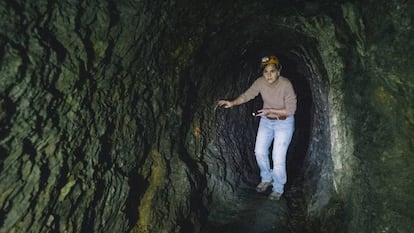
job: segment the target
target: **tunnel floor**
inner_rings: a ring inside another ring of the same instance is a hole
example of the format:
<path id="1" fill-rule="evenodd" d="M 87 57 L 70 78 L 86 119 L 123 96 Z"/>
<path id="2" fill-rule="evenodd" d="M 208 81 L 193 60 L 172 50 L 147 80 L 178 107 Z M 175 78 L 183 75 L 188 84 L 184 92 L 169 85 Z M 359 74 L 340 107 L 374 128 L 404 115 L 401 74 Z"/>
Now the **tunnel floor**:
<path id="1" fill-rule="evenodd" d="M 305 227 L 303 192 L 300 186 L 300 182 L 294 182 L 296 184 L 288 185 L 284 194 L 279 201 L 268 200 L 268 195 L 271 191 L 270 189 L 265 193 L 260 193 L 256 192 L 254 184 L 246 184 L 239 188 L 235 197 L 224 204 L 220 206 L 216 206 L 211 210 L 205 233 L 270 233 L 280 232 L 301 233 L 306 232 Z"/>

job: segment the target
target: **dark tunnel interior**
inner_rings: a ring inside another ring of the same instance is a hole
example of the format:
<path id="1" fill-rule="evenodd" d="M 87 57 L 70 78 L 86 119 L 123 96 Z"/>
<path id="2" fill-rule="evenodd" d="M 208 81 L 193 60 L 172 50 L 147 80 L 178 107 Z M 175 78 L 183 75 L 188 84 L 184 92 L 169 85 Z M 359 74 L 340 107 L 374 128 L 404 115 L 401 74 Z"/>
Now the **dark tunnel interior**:
<path id="1" fill-rule="evenodd" d="M 310 72 L 304 69 L 305 64 L 297 64 L 298 60 L 294 61 L 295 55 L 288 56 L 284 56 L 283 51 L 279 51 L 277 49 L 267 48 L 266 51 L 277 51 L 279 53 L 271 52 L 269 54 L 277 54 L 283 62 L 283 70 L 282 75 L 290 79 L 297 94 L 298 102 L 297 112 L 295 114 L 295 132 L 290 146 L 288 151 L 286 164 L 288 179 L 286 186 L 287 199 L 304 198 L 297 190 L 302 190 L 305 171 L 304 164 L 308 151 L 310 141 L 310 135 L 312 128 L 311 121 L 315 114 L 312 112 L 313 106 L 312 95 L 308 81 Z M 220 118 L 223 122 L 220 130 L 232 132 L 230 133 L 222 133 L 229 138 L 222 139 L 226 142 L 223 146 L 230 144 L 235 150 L 232 154 L 237 161 L 234 165 L 238 166 L 232 171 L 240 173 L 241 179 L 247 186 L 253 187 L 260 181 L 259 172 L 253 152 L 258 123 L 258 119 L 251 116 L 251 113 L 262 107 L 261 97 L 259 96 L 248 104 L 241 110 L 234 114 L 229 114 L 224 117 Z M 241 82 L 240 79 L 248 80 L 249 84 L 261 75 L 261 70 L 257 71 L 253 70 L 257 67 L 258 54 L 252 58 L 248 57 L 245 60 L 251 60 L 256 62 L 247 65 L 251 70 L 247 68 L 239 70 L 234 66 L 234 74 L 229 74 L 239 78 L 233 82 Z M 238 227 L 234 228 L 227 225 L 228 230 L 224 232 L 249 232 L 253 229 L 251 227 L 242 230 Z M 299 224 L 296 224 L 296 229 L 290 227 L 289 232 L 301 232 L 297 229 Z M 224 109 L 218 109 L 216 115 L 226 114 Z M 223 228 L 213 228 L 212 232 L 223 231 Z M 210 218 L 214 223 L 216 216 L 211 214 Z M 235 188 L 236 192 L 244 192 Z M 237 93 L 240 89 L 233 92 Z M 260 50 L 256 48 L 252 50 Z M 243 64 L 243 60 L 239 63 Z M 235 130 L 231 130 L 234 126 Z M 233 163 L 229 163 L 230 167 Z M 296 203 L 300 202 L 296 199 Z M 226 88 L 231 88 L 230 85 Z M 313 127 L 320 127 L 316 125 Z M 304 208 L 303 206 L 298 208 Z M 244 128 L 244 130 L 239 129 Z"/>
<path id="2" fill-rule="evenodd" d="M 214 135 L 209 140 L 216 140 L 215 150 L 209 150 L 208 145 L 204 150 L 205 158 L 207 162 L 208 173 L 212 174 L 207 182 L 211 185 L 213 205 L 209 218 L 213 224 L 224 225 L 229 224 L 221 222 L 225 215 L 233 215 L 232 211 L 225 213 L 219 210 L 228 197 L 223 200 L 223 196 L 239 195 L 244 192 L 240 187 L 254 187 L 260 181 L 259 173 L 254 154 L 254 145 L 259 120 L 250 114 L 261 108 L 262 104 L 260 95 L 253 100 L 243 105 L 228 110 L 216 106 L 211 110 L 217 100 L 221 98 L 228 99 L 234 99 L 250 86 L 262 73 L 258 62 L 262 56 L 277 54 L 283 66 L 281 74 L 291 81 L 297 95 L 298 102 L 295 117 L 295 132 L 287 156 L 287 164 L 288 180 L 286 188 L 287 198 L 296 199 L 305 198 L 296 190 L 302 190 L 305 175 L 310 164 L 323 163 L 324 157 L 315 157 L 313 162 L 309 155 L 309 148 L 329 152 L 327 147 L 310 138 L 318 139 L 324 137 L 327 116 L 326 107 L 326 101 L 327 95 L 323 80 L 324 74 L 310 65 L 308 54 L 312 52 L 313 41 L 297 33 L 276 26 L 258 22 L 250 19 L 245 21 L 256 23 L 249 24 L 231 25 L 229 31 L 225 29 L 207 40 L 197 53 L 195 66 L 188 71 L 188 82 L 197 90 L 192 98 L 203 100 L 203 102 L 195 102 L 193 108 L 198 110 L 201 114 L 200 118 L 205 118 L 217 127 L 217 131 L 209 133 Z M 237 228 L 227 232 L 248 232 L 254 229 L 248 228 L 243 230 Z M 213 226 L 212 232 L 225 230 Z M 304 205 L 295 210 L 303 212 Z M 316 177 L 321 176 L 312 169 Z M 236 221 L 236 225 L 241 223 L 234 219 L 229 221 Z M 300 230 L 290 229 L 291 233 Z M 263 30 L 267 33 L 256 33 Z M 313 57 L 313 62 L 318 59 Z M 201 109 L 209 109 L 209 112 Z"/>
<path id="3" fill-rule="evenodd" d="M 87 1 L 83 0 L 39 1 L 0 1 L 0 233 L 24 232 L 209 233 L 299 233 L 410 232 L 414 227 L 413 162 L 414 100 L 413 67 L 413 5 L 404 0 L 320 0 L 206 1 L 172 0 Z M 269 199 L 270 190 L 260 194 L 255 188 L 260 180 L 254 149 L 259 120 L 251 113 L 263 107 L 260 95 L 247 103 L 229 108 L 218 107 L 218 99 L 235 99 L 263 74 L 259 64 L 262 56 L 277 55 L 282 65 L 281 74 L 290 80 L 297 95 L 295 130 L 287 155 L 287 184 L 281 199 L 277 201 Z"/>
<path id="4" fill-rule="evenodd" d="M 305 160 L 310 141 L 310 133 L 312 129 L 311 123 L 313 106 L 312 95 L 309 83 L 311 73 L 305 69 L 305 64 L 298 64 L 299 60 L 295 55 L 284 56 L 282 51 L 278 51 L 277 49 L 267 48 L 268 54 L 277 54 L 283 62 L 283 68 L 282 75 L 288 78 L 292 83 L 297 94 L 298 102 L 298 106 L 295 115 L 295 131 L 287 157 L 287 167 L 289 175 L 292 179 L 303 176 L 303 162 Z M 241 162 L 246 162 L 248 167 L 253 169 L 253 174 L 250 169 L 250 174 L 243 170 L 239 171 L 243 174 L 245 179 L 249 181 L 248 177 L 257 176 L 259 172 L 254 168 L 257 168 L 253 153 L 255 137 L 258 125 L 258 119 L 251 116 L 251 113 L 262 107 L 260 96 L 246 104 L 242 112 L 228 116 L 222 120 L 226 121 L 223 127 L 224 132 L 227 128 L 236 127 L 234 128 L 245 127 L 250 132 L 236 132 L 232 135 L 228 135 L 229 140 L 234 140 L 240 144 L 235 146 L 244 150 L 240 150 Z M 248 57 L 239 58 L 253 61 L 242 69 L 240 66 L 247 62 L 242 60 L 239 65 L 231 66 L 234 73 L 228 75 L 238 77 L 233 80 L 235 83 L 240 82 L 249 84 L 262 75 L 260 69 L 257 64 L 260 59 L 259 54 L 255 54 Z M 236 93 L 240 93 L 243 89 L 237 89 L 231 92 L 235 96 L 225 95 L 230 99 L 237 97 Z M 224 109 L 218 109 L 216 114 L 226 114 Z M 230 90 L 233 88 L 231 84 L 226 86 Z M 220 71 L 216 71 L 218 76 L 221 76 Z M 244 142 L 250 147 L 243 146 Z M 260 50 L 257 47 L 252 50 Z M 246 121 L 246 124 L 240 122 Z"/>

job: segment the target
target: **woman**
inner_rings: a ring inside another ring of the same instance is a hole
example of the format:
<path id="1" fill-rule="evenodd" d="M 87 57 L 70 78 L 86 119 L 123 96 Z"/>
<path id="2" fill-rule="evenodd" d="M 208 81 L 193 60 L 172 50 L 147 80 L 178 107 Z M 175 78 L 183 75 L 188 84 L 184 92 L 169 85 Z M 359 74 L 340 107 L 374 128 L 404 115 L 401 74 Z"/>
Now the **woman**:
<path id="1" fill-rule="evenodd" d="M 228 108 L 248 102 L 260 93 L 263 100 L 263 108 L 252 115 L 261 117 L 256 139 L 255 152 L 256 159 L 260 170 L 261 181 L 255 189 L 259 192 L 265 192 L 271 186 L 273 186 L 269 198 L 273 200 L 279 200 L 284 191 L 284 186 L 287 180 L 286 169 L 286 155 L 294 130 L 294 116 L 297 101 L 295 92 L 290 81 L 279 74 L 282 68 L 276 56 L 268 56 L 262 58 L 261 65 L 263 68 L 263 76 L 259 77 L 245 92 L 235 99 L 231 101 L 225 100 L 219 100 L 218 105 Z M 268 153 L 273 140 L 272 161 L 273 159 L 273 169 L 271 169 Z"/>

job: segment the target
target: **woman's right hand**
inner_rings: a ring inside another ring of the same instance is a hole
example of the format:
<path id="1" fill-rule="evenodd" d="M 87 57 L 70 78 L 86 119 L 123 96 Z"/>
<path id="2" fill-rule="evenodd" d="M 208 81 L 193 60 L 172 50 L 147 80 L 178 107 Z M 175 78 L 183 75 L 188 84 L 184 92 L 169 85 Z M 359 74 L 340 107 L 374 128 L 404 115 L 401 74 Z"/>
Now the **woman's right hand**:
<path id="1" fill-rule="evenodd" d="M 231 108 L 233 105 L 232 101 L 223 100 L 219 100 L 218 103 L 219 106 L 226 108 Z"/>

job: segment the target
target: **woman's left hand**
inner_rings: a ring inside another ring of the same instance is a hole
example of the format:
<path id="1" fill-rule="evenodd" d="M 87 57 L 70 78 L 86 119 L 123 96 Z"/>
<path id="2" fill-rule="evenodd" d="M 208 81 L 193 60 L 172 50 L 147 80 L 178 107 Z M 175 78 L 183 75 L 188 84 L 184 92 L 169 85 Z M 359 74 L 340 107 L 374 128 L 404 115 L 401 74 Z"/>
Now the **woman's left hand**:
<path id="1" fill-rule="evenodd" d="M 265 108 L 266 109 L 261 109 L 257 111 L 259 113 L 254 116 L 267 116 L 272 113 L 271 109 Z"/>

